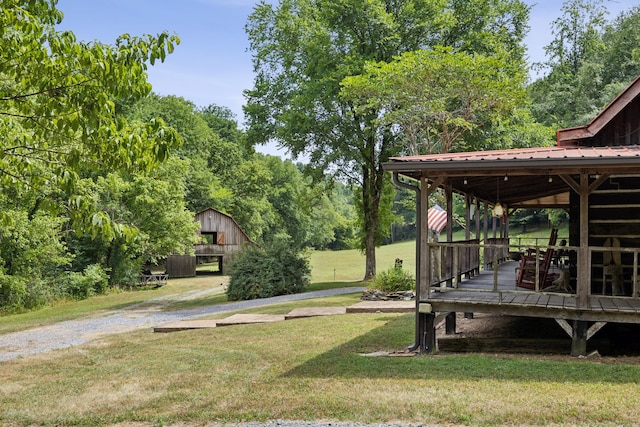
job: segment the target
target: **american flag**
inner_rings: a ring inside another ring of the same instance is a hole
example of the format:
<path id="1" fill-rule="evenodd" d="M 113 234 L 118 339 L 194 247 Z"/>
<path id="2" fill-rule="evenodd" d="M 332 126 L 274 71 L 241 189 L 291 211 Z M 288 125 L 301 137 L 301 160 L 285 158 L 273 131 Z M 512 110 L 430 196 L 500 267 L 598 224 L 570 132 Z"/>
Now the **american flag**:
<path id="1" fill-rule="evenodd" d="M 436 205 L 430 208 L 427 213 L 427 227 L 437 233 L 439 233 L 444 229 L 447 224 L 447 212 L 438 205 Z"/>

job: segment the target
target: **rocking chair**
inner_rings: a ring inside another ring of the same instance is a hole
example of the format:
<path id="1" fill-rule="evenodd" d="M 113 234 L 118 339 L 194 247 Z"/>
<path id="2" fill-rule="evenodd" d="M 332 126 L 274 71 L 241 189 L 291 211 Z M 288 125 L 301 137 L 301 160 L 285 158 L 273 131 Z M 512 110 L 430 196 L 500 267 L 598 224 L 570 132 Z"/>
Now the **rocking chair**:
<path id="1" fill-rule="evenodd" d="M 555 255 L 555 251 L 551 247 L 556 245 L 558 229 L 552 229 L 551 235 L 549 240 L 548 247 L 545 251 L 537 251 L 530 248 L 526 254 L 521 257 L 520 264 L 516 269 L 516 286 L 527 289 L 536 289 L 536 265 L 538 265 L 538 289 L 543 289 L 549 286 L 556 279 L 556 275 L 549 272 L 551 265 Z"/>

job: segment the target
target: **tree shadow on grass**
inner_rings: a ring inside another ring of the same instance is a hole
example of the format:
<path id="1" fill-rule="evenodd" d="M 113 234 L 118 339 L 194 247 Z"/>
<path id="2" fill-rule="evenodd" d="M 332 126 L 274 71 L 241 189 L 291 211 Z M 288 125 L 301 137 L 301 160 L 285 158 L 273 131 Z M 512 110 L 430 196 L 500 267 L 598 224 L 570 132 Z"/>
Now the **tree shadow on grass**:
<path id="1" fill-rule="evenodd" d="M 383 318 L 387 323 L 312 359 L 286 372 L 283 377 L 318 378 L 410 379 L 478 381 L 495 380 L 533 382 L 590 383 L 640 383 L 640 365 L 626 364 L 622 361 L 603 363 L 601 359 L 593 360 L 589 359 L 559 358 L 514 354 L 452 354 L 438 353 L 434 355 L 420 355 L 413 357 L 367 357 L 363 354 L 379 351 L 401 351 L 413 341 L 414 325 L 413 315 Z"/>

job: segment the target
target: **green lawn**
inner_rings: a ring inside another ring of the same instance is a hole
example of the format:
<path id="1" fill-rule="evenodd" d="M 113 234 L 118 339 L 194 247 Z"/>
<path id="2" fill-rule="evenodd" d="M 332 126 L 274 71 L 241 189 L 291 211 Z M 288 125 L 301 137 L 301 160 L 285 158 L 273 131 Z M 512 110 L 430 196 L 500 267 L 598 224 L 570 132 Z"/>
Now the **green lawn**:
<path id="1" fill-rule="evenodd" d="M 375 313 L 306 318 L 267 324 L 233 326 L 165 334 L 154 333 L 148 329 L 102 336 L 87 344 L 0 363 L 0 425 L 21 426 L 50 425 L 106 426 L 113 425 L 159 426 L 186 423 L 190 426 L 208 423 L 282 419 L 456 425 L 635 425 L 640 419 L 640 364 L 637 357 L 574 359 L 566 356 L 470 354 L 462 355 L 440 353 L 432 356 L 398 357 L 364 357 L 366 353 L 403 351 L 414 339 L 414 315 Z M 223 277 L 172 280 L 161 289 L 118 293 L 76 302 L 68 302 L 45 310 L 0 318 L 0 334 L 61 320 L 99 314 L 153 298 L 170 299 L 184 291 L 214 290 L 198 299 L 168 304 L 169 309 L 224 303 Z M 314 289 L 359 285 L 365 261 L 358 251 L 312 253 Z M 358 292 L 346 295 L 280 304 L 246 311 L 281 314 L 302 306 L 347 306 L 359 301 Z M 402 258 L 407 270 L 414 269 L 413 241 L 379 248 L 378 270 L 392 266 L 396 258 Z"/>
<path id="2" fill-rule="evenodd" d="M 158 335 L 148 330 L 103 336 L 92 343 L 0 364 L 0 425 L 112 425 L 158 426 L 185 423 L 232 422 L 273 419 L 351 421 L 374 423 L 400 422 L 418 424 L 461 425 L 635 425 L 640 417 L 640 366 L 620 360 L 604 359 L 594 361 L 553 357 L 479 354 L 402 357 L 366 357 L 362 354 L 403 349 L 413 338 L 413 315 L 379 314 L 353 314 L 291 320 L 268 324 L 236 326 Z M 328 299 L 331 304 L 344 301 Z"/>
<path id="3" fill-rule="evenodd" d="M 317 282 L 348 281 L 362 281 L 365 273 L 365 256 L 360 250 L 353 250 L 331 251 L 316 251 L 311 254 L 310 259 L 312 270 L 312 281 Z M 415 241 L 410 241 L 382 246 L 376 249 L 376 262 L 378 271 L 382 271 L 394 266 L 395 259 L 399 258 L 403 260 L 403 268 L 408 271 L 415 272 Z"/>
<path id="4" fill-rule="evenodd" d="M 311 254 L 310 259 L 312 270 L 312 281 L 317 282 L 348 281 L 360 281 L 364 278 L 365 264 L 365 256 L 360 250 L 344 250 L 342 251 L 316 251 Z M 403 267 L 406 271 L 415 272 L 415 241 L 407 241 L 379 247 L 376 250 L 376 257 L 377 271 L 382 271 L 394 266 L 395 258 L 403 259 Z M 518 228 L 512 229 L 510 236 L 513 244 L 517 244 L 519 237 L 525 243 L 533 242 L 537 238 L 542 245 L 547 243 L 551 230 L 547 226 L 535 229 L 531 229 L 525 233 L 520 233 Z M 566 226 L 559 229 L 559 238 L 568 237 L 568 231 Z M 454 240 L 464 240 L 464 231 L 454 233 Z"/>

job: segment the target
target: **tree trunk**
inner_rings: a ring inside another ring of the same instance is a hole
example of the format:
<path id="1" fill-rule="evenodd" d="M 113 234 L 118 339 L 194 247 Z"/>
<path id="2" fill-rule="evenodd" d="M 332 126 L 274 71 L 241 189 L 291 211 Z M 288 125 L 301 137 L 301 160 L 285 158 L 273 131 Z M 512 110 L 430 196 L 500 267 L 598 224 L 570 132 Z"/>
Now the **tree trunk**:
<path id="1" fill-rule="evenodd" d="M 379 208 L 383 187 L 384 172 L 381 166 L 374 163 L 365 163 L 362 168 L 363 172 L 363 186 L 362 190 L 365 239 L 365 253 L 366 263 L 364 280 L 368 280 L 376 276 L 376 240 L 379 223 Z M 369 145 L 370 159 L 375 159 L 375 142 L 371 141 Z"/>
<path id="2" fill-rule="evenodd" d="M 376 276 L 376 266 L 375 243 L 375 231 L 367 228 L 365 239 L 365 245 L 366 267 L 364 281 L 369 280 Z"/>

